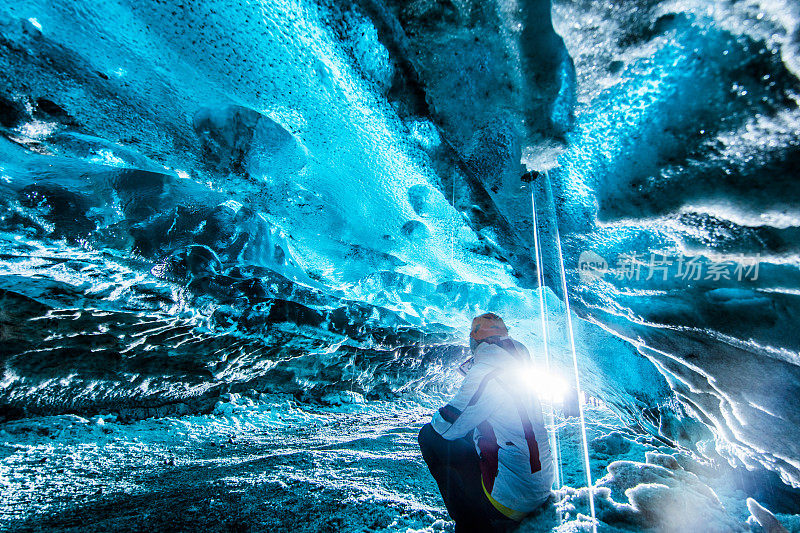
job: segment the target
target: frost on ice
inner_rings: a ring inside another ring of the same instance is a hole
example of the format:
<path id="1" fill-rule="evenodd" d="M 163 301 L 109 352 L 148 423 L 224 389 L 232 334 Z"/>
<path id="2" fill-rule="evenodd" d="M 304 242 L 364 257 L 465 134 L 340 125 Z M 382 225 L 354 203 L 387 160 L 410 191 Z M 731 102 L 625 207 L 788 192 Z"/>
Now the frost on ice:
<path id="1" fill-rule="evenodd" d="M 132 528 L 129 516 L 204 529 L 339 530 L 441 531 L 452 527 L 415 449 L 415 432 L 458 382 L 454 369 L 465 359 L 468 321 L 478 312 L 496 311 L 535 355 L 539 384 L 575 381 L 569 331 L 574 332 L 578 377 L 586 395 L 591 491 L 586 485 L 576 420 L 557 416 L 551 421 L 563 445 L 563 482 L 546 512 L 523 523 L 519 531 L 591 531 L 589 495 L 594 495 L 598 531 L 799 531 L 800 443 L 800 366 L 797 180 L 799 153 L 798 8 L 789 2 L 520 2 L 468 1 L 103 2 L 0 2 L 0 471 L 2 528 Z M 678 257 L 691 261 L 698 275 L 681 275 Z"/>

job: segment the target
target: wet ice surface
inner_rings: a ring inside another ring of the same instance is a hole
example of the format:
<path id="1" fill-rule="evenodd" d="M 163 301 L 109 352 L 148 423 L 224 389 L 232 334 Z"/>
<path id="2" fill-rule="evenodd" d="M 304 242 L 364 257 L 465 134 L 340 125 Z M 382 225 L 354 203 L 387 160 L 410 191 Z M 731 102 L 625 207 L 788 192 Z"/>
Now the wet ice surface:
<path id="1" fill-rule="evenodd" d="M 61 531 L 162 530 L 253 531 L 450 531 L 453 527 L 417 450 L 416 434 L 429 418 L 433 401 L 364 402 L 356 395 L 342 394 L 340 405 L 314 406 L 300 404 L 288 396 L 231 396 L 219 401 L 213 414 L 144 420 L 128 424 L 117 423 L 112 415 L 84 418 L 68 415 L 21 420 L 0 425 L 0 529 Z M 588 408 L 588 429 L 593 475 L 601 488 L 596 488 L 601 531 L 664 529 L 642 508 L 626 508 L 625 485 L 651 482 L 674 483 L 675 494 L 703 493 L 705 484 L 711 484 L 725 507 L 721 510 L 702 499 L 696 512 L 707 520 L 708 531 L 748 530 L 745 495 L 729 488 L 717 476 L 699 478 L 681 468 L 673 473 L 657 464 L 643 465 L 646 452 L 676 453 L 653 438 L 623 426 L 618 418 L 602 407 Z M 586 531 L 586 490 L 567 488 L 559 492 L 554 505 L 522 524 L 519 532 Z M 557 424 L 564 482 L 571 487 L 584 487 L 577 420 L 561 420 Z M 617 460 L 637 461 L 617 464 L 615 476 L 603 477 L 610 462 Z M 703 471 L 686 456 L 678 454 L 677 459 L 690 470 Z"/>

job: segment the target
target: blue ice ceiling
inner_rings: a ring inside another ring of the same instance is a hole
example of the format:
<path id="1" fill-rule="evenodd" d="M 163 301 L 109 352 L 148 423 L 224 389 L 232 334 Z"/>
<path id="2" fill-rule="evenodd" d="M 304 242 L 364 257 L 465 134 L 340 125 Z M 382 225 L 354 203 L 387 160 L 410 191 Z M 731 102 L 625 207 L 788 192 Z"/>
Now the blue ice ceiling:
<path id="1" fill-rule="evenodd" d="M 203 410 L 221 390 L 277 390 L 312 399 L 343 387 L 386 400 L 417 389 L 448 387 L 449 369 L 463 357 L 465 325 L 476 311 L 500 312 L 530 345 L 541 341 L 540 292 L 553 315 L 564 315 L 553 236 L 560 232 L 585 390 L 652 432 L 715 457 L 775 471 L 791 484 L 800 485 L 800 416 L 793 402 L 800 391 L 798 316 L 798 94 L 798 8 L 778 2 L 738 2 L 710 7 L 707 2 L 458 2 L 361 0 L 357 2 L 24 2 L 0 6 L 0 125 L 0 282 L 2 358 L 0 397 L 6 415 L 112 409 L 137 417 L 161 409 Z M 614 272 L 582 279 L 577 258 L 591 250 L 615 269 L 627 254 L 639 254 L 646 274 L 650 253 L 673 260 L 663 277 L 619 278 Z M 677 257 L 732 267 L 728 278 L 680 279 Z M 541 220 L 543 278 L 549 288 L 538 290 L 532 208 Z M 758 264 L 758 276 L 736 277 L 734 266 Z M 568 352 L 553 355 L 567 366 Z"/>

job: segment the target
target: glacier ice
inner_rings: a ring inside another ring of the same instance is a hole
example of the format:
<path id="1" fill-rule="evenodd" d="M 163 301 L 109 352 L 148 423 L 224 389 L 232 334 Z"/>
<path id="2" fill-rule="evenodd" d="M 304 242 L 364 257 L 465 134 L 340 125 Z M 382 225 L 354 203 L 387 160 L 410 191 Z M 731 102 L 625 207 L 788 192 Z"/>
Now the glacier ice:
<path id="1" fill-rule="evenodd" d="M 581 387 L 587 393 L 592 471 L 602 529 L 753 530 L 770 519 L 747 496 L 767 506 L 790 531 L 799 527 L 800 425 L 795 399 L 800 394 L 798 228 L 800 140 L 798 6 L 786 1 L 668 2 L 369 0 L 196 1 L 0 2 L 0 432 L 1 521 L 23 505 L 28 526 L 67 528 L 87 518 L 58 502 L 74 495 L 97 510 L 129 493 L 140 503 L 159 490 L 158 469 L 209 464 L 221 469 L 206 502 L 183 501 L 185 523 L 213 528 L 249 521 L 274 530 L 257 501 L 269 497 L 293 512 L 316 491 L 304 528 L 327 527 L 438 531 L 450 527 L 415 459 L 410 431 L 455 384 L 454 367 L 464 358 L 466 325 L 478 311 L 500 313 L 543 365 L 545 334 L 554 372 L 573 379 L 565 300 L 571 304 Z M 520 531 L 586 529 L 587 495 L 577 447 L 564 453 L 564 482 L 551 515 L 524 523 Z M 680 278 L 679 256 L 702 270 L 745 263 L 751 270 L 695 279 Z M 144 441 L 147 473 L 128 480 L 131 453 Z M 588 277 L 578 260 L 586 251 L 606 267 Z M 231 466 L 256 459 L 277 469 L 268 475 Z M 630 256 L 645 274 L 634 278 L 619 271 Z M 573 419 L 558 426 L 571 446 L 577 436 Z M 401 471 L 403 476 L 375 480 L 368 469 Z M 649 261 L 672 259 L 656 276 L 647 276 Z M 239 489 L 241 514 L 225 518 Z M 563 244 L 565 295 L 555 243 Z M 226 442 L 250 434 L 253 449 Z M 687 510 L 684 523 L 673 523 L 675 506 Z M 100 479 L 75 466 L 83 456 Z M 381 427 L 373 434 L 357 426 L 371 420 Z M 110 516 L 96 528 L 127 525 Z M 300 451 L 301 440 L 310 438 L 319 449 Z M 534 231 L 541 238 L 541 257 L 534 257 Z"/>

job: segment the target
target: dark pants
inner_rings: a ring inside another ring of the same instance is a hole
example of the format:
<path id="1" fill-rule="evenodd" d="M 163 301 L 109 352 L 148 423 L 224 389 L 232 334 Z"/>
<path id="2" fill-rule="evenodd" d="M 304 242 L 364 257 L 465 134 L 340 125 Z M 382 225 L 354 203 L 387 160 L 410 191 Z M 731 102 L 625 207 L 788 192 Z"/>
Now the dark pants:
<path id="1" fill-rule="evenodd" d="M 418 439 L 423 458 L 436 481 L 449 514 L 456 524 L 455 533 L 499 533 L 508 531 L 519 524 L 498 511 L 487 498 L 482 487 L 479 459 L 470 435 L 465 438 L 452 441 L 446 440 L 437 433 L 429 423 L 421 428 Z"/>

